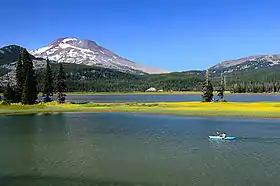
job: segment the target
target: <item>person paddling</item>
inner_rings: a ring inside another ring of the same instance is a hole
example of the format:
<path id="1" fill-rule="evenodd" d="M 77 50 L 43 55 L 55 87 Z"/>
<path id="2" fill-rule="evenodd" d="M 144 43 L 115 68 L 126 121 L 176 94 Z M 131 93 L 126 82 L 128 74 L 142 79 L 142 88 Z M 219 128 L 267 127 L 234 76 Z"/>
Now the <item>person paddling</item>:
<path id="1" fill-rule="evenodd" d="M 217 132 L 216 132 L 218 136 L 219 134 L 219 137 L 226 138 L 226 133 L 225 132 L 221 133 Z"/>
<path id="2" fill-rule="evenodd" d="M 220 134 L 220 137 L 225 138 L 226 138 L 226 133 L 222 132 L 224 133 Z"/>

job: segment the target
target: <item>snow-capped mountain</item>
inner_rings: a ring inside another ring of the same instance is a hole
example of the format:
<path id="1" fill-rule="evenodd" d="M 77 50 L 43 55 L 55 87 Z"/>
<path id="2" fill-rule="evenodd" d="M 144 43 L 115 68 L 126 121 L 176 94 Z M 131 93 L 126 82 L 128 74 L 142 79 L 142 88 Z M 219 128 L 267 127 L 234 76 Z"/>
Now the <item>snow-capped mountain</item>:
<path id="1" fill-rule="evenodd" d="M 278 54 L 276 55 L 263 55 L 251 56 L 238 59 L 234 60 L 230 60 L 221 62 L 218 64 L 210 68 L 211 70 L 216 71 L 231 72 L 244 70 L 257 69 L 262 68 L 271 67 L 275 65 L 279 65 L 280 63 L 280 55 Z"/>
<path id="2" fill-rule="evenodd" d="M 121 57 L 107 49 L 100 46 L 93 41 L 87 40 L 80 40 L 76 38 L 61 38 L 54 41 L 50 44 L 44 47 L 34 50 L 29 52 L 36 57 L 45 58 L 49 58 L 49 59 L 57 62 L 70 63 L 99 66 L 107 68 L 116 69 L 120 71 L 127 72 L 131 72 L 140 71 L 152 74 L 162 73 L 166 73 L 168 71 L 165 71 L 139 65 L 127 59 Z"/>

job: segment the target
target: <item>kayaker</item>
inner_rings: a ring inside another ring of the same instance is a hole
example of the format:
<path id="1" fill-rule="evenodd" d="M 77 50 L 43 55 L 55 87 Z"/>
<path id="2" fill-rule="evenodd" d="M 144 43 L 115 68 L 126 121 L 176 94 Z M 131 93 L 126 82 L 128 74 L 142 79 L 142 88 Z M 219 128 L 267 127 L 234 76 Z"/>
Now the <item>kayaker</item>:
<path id="1" fill-rule="evenodd" d="M 226 137 L 226 133 L 225 132 L 221 133 L 217 131 L 216 134 L 220 137 L 225 138 Z"/>
<path id="2" fill-rule="evenodd" d="M 220 134 L 220 137 L 225 138 L 226 138 L 226 134 L 224 132 Z"/>

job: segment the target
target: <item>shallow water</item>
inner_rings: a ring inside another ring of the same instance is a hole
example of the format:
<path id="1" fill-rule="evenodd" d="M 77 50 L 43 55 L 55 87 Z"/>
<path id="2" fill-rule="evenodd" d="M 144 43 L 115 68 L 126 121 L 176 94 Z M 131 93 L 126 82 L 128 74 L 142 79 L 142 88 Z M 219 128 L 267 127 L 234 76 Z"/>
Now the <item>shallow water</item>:
<path id="1" fill-rule="evenodd" d="M 24 186 L 29 185 L 49 186 L 88 185 L 190 185 L 202 186 L 209 185 L 221 186 L 260 185 L 279 185 L 280 181 L 279 175 L 280 171 L 280 119 L 246 119 L 211 117 L 187 117 L 164 115 L 108 113 L 70 113 L 68 114 L 46 115 L 32 115 L 0 117 L 0 144 L 1 148 L 0 159 L 0 185 Z M 225 131 L 230 135 L 237 136 L 237 140 L 225 142 L 213 141 L 208 141 L 208 135 L 212 135 L 216 130 Z"/>

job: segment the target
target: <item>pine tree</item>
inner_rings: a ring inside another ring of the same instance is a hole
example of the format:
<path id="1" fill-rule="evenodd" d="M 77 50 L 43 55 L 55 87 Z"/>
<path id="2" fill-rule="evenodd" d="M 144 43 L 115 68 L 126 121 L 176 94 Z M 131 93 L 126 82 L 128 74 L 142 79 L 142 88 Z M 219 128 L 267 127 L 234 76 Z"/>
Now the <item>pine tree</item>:
<path id="1" fill-rule="evenodd" d="M 29 55 L 26 49 L 23 49 L 22 52 L 22 57 L 21 55 L 22 61 L 22 74 L 24 81 L 23 86 L 24 86 L 27 74 L 27 73 L 29 66 L 29 62 L 30 60 Z"/>
<path id="2" fill-rule="evenodd" d="M 46 102 L 50 102 L 51 100 L 50 96 L 54 95 L 53 94 L 53 89 L 54 91 L 53 84 L 53 77 L 52 72 L 49 61 L 47 58 L 47 62 L 44 75 L 43 93 L 45 103 Z"/>
<path id="3" fill-rule="evenodd" d="M 221 80 L 220 85 L 217 91 L 218 92 L 217 96 L 219 97 L 219 101 L 223 101 L 224 99 L 224 93 L 225 89 L 224 84 L 224 77 L 222 73 L 221 76 Z"/>
<path id="4" fill-rule="evenodd" d="M 15 93 L 11 86 L 8 84 L 5 91 L 4 92 L 4 101 L 9 104 L 10 103 L 16 102 L 15 101 Z"/>
<path id="5" fill-rule="evenodd" d="M 25 79 L 23 91 L 22 96 L 22 103 L 25 104 L 35 104 L 37 99 L 37 84 L 35 76 L 35 72 L 34 70 L 32 61 L 29 54 L 26 49 L 23 49 L 22 54 L 23 68 L 23 72 Z"/>
<path id="6" fill-rule="evenodd" d="M 273 92 L 277 92 L 276 82 L 273 82 Z"/>
<path id="7" fill-rule="evenodd" d="M 25 78 L 23 72 L 23 68 L 21 56 L 20 54 L 18 57 L 18 60 L 16 66 L 16 84 L 15 97 L 15 101 L 17 102 L 21 102 L 22 100 L 22 94 Z"/>
<path id="8" fill-rule="evenodd" d="M 207 69 L 205 77 L 205 80 L 202 91 L 203 95 L 202 93 L 202 101 L 205 102 L 211 102 L 213 99 L 213 87 L 209 79 L 209 73 L 208 69 Z"/>
<path id="9" fill-rule="evenodd" d="M 242 92 L 241 87 L 242 86 L 238 83 L 237 82 L 234 86 L 233 91 L 235 93 L 241 93 Z"/>
<path id="10" fill-rule="evenodd" d="M 257 86 L 256 82 L 254 82 L 252 87 L 252 91 L 253 93 L 257 93 L 257 91 L 258 93 Z"/>
<path id="11" fill-rule="evenodd" d="M 30 92 L 28 84 L 29 84 L 28 81 L 28 77 L 26 77 L 26 78 L 23 91 L 22 96 L 22 104 L 30 104 Z"/>
<path id="12" fill-rule="evenodd" d="M 263 93 L 265 91 L 264 84 L 265 83 L 260 83 L 258 90 L 258 93 Z"/>
<path id="13" fill-rule="evenodd" d="M 64 71 L 63 65 L 61 63 L 59 69 L 57 76 L 56 83 L 56 89 L 57 95 L 58 93 L 57 99 L 59 103 L 64 103 L 65 101 L 65 94 L 62 93 L 66 90 L 66 82 L 65 84 L 66 79 L 66 75 Z"/>

